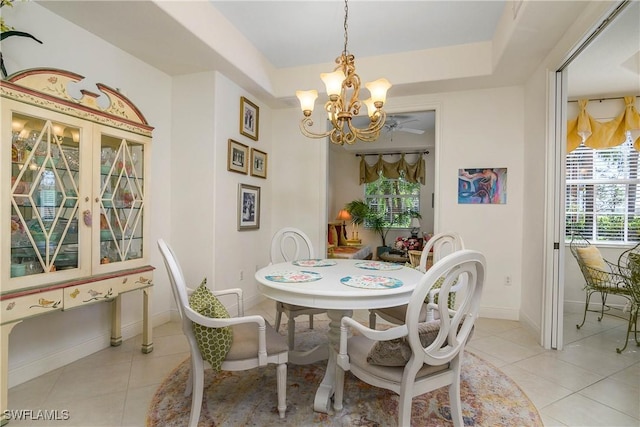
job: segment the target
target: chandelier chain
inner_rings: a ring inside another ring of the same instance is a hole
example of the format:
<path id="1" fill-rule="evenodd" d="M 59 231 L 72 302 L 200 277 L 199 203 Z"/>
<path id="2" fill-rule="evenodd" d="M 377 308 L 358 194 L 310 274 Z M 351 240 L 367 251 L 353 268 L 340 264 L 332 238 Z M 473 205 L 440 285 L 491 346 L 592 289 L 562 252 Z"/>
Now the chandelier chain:
<path id="1" fill-rule="evenodd" d="M 344 48 L 342 54 L 335 61 L 337 65 L 332 73 L 322 73 L 321 77 L 326 86 L 329 99 L 325 104 L 324 108 L 332 129 L 317 133 L 311 130 L 314 124 L 311 116 L 314 102 L 318 95 L 317 90 L 305 91 L 297 91 L 296 94 L 299 98 L 304 116 L 300 124 L 300 129 L 305 136 L 313 138 L 322 138 L 329 137 L 330 142 L 339 145 L 352 144 L 359 140 L 365 142 L 373 142 L 378 138 L 386 120 L 386 113 L 382 108 L 384 104 L 387 90 L 391 85 L 386 79 L 382 78 L 365 85 L 372 97 L 362 102 L 359 98 L 361 83 L 360 78 L 356 72 L 355 57 L 348 52 L 348 0 L 344 0 Z M 367 127 L 359 128 L 351 121 L 354 117 L 359 116 L 361 108 L 366 105 L 370 121 Z"/>
<path id="2" fill-rule="evenodd" d="M 348 0 L 345 0 L 345 4 L 344 9 L 345 13 L 344 22 L 344 48 L 343 53 L 346 57 L 347 56 L 348 50 L 347 51 L 348 37 L 348 22 L 347 24 L 348 18 Z"/>

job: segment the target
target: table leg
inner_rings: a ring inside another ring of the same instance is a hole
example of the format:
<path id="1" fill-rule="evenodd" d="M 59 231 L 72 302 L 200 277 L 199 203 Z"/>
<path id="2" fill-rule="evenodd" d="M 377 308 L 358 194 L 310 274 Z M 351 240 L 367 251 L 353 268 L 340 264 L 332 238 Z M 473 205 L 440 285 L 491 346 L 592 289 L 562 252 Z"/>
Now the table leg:
<path id="1" fill-rule="evenodd" d="M 7 415 L 8 405 L 8 354 L 9 336 L 14 326 L 22 322 L 17 320 L 17 322 L 6 324 L 0 327 L 1 331 L 0 362 L 0 410 L 2 411 L 0 414 L 0 426 L 3 426 L 9 422 L 9 419 Z"/>
<path id="2" fill-rule="evenodd" d="M 122 344 L 121 325 L 121 295 L 116 296 L 111 303 L 112 304 L 111 327 L 111 337 L 110 342 L 111 346 L 119 346 Z"/>
<path id="3" fill-rule="evenodd" d="M 152 293 L 152 289 L 153 288 L 149 287 L 142 290 L 143 296 L 143 336 L 142 347 L 141 351 L 146 354 L 153 351 L 152 328 L 152 323 L 149 318 L 150 308 L 150 304 Z"/>
<path id="4" fill-rule="evenodd" d="M 314 411 L 319 412 L 328 413 L 331 406 L 331 399 L 334 393 L 335 387 L 336 355 L 339 347 L 341 319 L 345 316 L 351 317 L 353 312 L 350 310 L 328 310 L 327 314 L 331 320 L 329 326 L 329 357 L 325 375 L 316 393 L 314 403 Z"/>

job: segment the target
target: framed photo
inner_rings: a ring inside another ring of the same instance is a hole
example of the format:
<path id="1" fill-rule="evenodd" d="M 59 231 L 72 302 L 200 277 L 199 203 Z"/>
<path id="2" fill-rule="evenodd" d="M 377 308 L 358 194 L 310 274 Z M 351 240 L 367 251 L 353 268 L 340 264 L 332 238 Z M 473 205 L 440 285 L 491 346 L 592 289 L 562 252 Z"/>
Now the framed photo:
<path id="1" fill-rule="evenodd" d="M 259 136 L 259 107 L 244 97 L 241 97 L 240 110 L 240 133 L 245 136 L 257 141 Z"/>
<path id="2" fill-rule="evenodd" d="M 244 184 L 239 184 L 238 195 L 238 231 L 254 229 L 259 229 L 260 225 L 260 187 Z"/>
<path id="3" fill-rule="evenodd" d="M 238 173 L 247 174 L 248 170 L 249 154 L 249 150 L 248 146 L 240 143 L 229 138 L 228 143 L 228 161 L 227 167 L 229 171 L 238 172 Z"/>
<path id="4" fill-rule="evenodd" d="M 267 159 L 268 155 L 264 152 L 253 148 L 251 150 L 251 164 L 250 175 L 266 179 L 267 175 Z"/>

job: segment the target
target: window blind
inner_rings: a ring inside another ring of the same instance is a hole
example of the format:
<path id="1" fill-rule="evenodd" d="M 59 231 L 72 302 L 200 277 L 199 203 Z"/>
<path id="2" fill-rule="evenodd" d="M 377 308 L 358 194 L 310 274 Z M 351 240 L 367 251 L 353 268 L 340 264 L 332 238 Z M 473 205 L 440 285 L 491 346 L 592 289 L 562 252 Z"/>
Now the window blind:
<path id="1" fill-rule="evenodd" d="M 638 169 L 638 152 L 634 148 L 630 133 L 628 132 L 624 143 L 615 147 L 595 150 L 582 144 L 566 156 L 566 189 L 565 204 L 566 240 L 570 240 L 572 233 L 579 233 L 584 237 L 594 242 L 616 242 L 623 243 L 640 241 L 640 207 Z"/>

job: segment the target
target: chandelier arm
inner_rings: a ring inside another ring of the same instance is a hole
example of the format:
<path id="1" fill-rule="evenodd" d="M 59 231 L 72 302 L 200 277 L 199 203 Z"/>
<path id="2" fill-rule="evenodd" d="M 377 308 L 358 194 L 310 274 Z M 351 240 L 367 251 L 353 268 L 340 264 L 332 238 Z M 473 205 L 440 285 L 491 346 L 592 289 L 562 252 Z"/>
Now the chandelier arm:
<path id="1" fill-rule="evenodd" d="M 305 117 L 300 123 L 300 129 L 303 134 L 304 135 L 311 138 L 318 138 L 316 139 L 328 137 L 335 129 L 322 133 L 317 133 L 310 130 L 314 123 L 311 117 Z"/>

